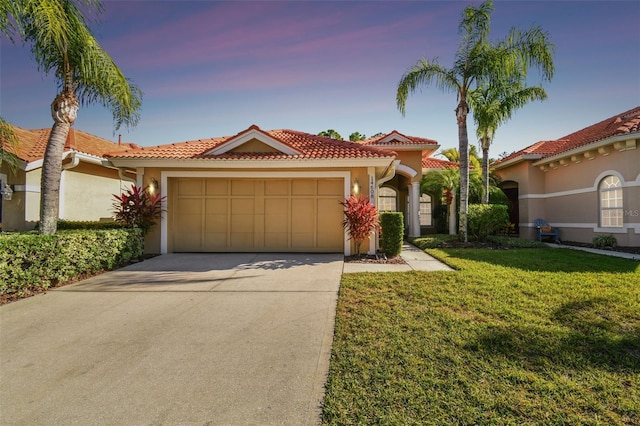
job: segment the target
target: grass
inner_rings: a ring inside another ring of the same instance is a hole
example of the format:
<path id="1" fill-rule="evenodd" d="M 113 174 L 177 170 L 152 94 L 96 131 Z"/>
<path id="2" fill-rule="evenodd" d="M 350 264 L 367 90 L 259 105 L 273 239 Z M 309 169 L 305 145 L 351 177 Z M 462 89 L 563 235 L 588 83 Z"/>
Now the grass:
<path id="1" fill-rule="evenodd" d="M 491 424 L 506 425 L 535 424 L 640 425 L 640 262 L 563 249 L 536 248 L 511 250 L 471 249 L 432 249 L 427 252 L 456 268 L 455 272 L 368 273 L 344 275 L 340 292 L 331 362 L 323 413 L 324 424 L 339 425 L 362 424 Z"/>

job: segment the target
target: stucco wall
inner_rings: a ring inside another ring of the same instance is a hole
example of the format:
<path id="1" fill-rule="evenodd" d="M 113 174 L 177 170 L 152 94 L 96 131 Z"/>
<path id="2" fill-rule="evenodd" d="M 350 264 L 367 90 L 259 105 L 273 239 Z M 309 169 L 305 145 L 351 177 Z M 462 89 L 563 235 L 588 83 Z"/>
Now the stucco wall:
<path id="1" fill-rule="evenodd" d="M 111 172 L 103 167 L 92 165 L 81 165 L 75 168 L 63 171 L 61 181 L 60 218 L 66 220 L 78 221 L 99 220 L 103 218 L 111 218 L 113 214 L 113 194 L 120 194 L 122 185 L 115 170 Z"/>
<path id="2" fill-rule="evenodd" d="M 525 238 L 534 238 L 535 232 L 531 225 L 536 218 L 541 217 L 560 230 L 560 239 L 589 243 L 598 235 L 614 235 L 621 246 L 640 246 L 640 146 L 636 149 L 621 151 L 612 148 L 599 153 L 595 152 L 592 160 L 584 158 L 578 163 L 566 160 L 563 165 L 558 162 L 544 172 L 531 161 L 524 162 L 497 171 L 503 180 L 511 180 L 518 183 L 520 216 L 520 237 Z M 620 228 L 600 228 L 600 211 L 598 187 L 602 179 L 608 175 L 614 175 L 621 179 L 623 191 L 624 226 Z"/>

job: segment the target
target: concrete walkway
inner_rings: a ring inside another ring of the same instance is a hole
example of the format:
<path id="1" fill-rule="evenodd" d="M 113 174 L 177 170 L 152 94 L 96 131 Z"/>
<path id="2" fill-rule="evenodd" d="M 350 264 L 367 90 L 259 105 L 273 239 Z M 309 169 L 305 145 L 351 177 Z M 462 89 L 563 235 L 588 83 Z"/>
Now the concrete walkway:
<path id="1" fill-rule="evenodd" d="M 609 256 L 624 258 L 632 260 L 636 260 L 640 261 L 640 255 L 632 253 L 614 251 L 612 250 L 606 250 L 575 246 L 559 244 L 551 243 L 545 243 L 548 247 L 555 248 L 562 248 L 571 249 L 589 252 L 591 253 Z"/>
<path id="2" fill-rule="evenodd" d="M 418 271 L 454 271 L 449 266 L 434 258 L 418 248 L 404 241 L 402 248 L 401 255 L 406 264 L 389 264 L 367 263 L 360 263 L 350 262 L 344 263 L 343 272 L 348 273 L 373 272 L 403 272 L 415 270 Z"/>
<path id="3" fill-rule="evenodd" d="M 161 256 L 42 294 L 0 307 L 0 424 L 5 425 L 196 425 L 311 425 L 319 423 L 334 326 L 336 304 L 343 262 L 342 254 L 255 254 L 173 254 Z"/>

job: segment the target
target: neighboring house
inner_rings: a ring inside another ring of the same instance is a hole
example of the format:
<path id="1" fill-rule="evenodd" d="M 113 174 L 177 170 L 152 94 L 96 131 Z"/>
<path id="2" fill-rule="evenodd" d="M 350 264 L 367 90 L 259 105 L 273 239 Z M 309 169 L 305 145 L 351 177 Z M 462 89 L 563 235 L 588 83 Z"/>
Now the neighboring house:
<path id="1" fill-rule="evenodd" d="M 131 144 L 118 144 L 72 128 L 69 133 L 63 156 L 63 168 L 61 177 L 59 218 L 66 220 L 75 221 L 98 220 L 112 216 L 113 194 L 121 192 L 121 188 L 128 187 L 135 182 L 135 169 L 121 170 L 106 164 L 103 153 L 122 151 L 138 146 Z M 3 197 L 0 213 L 0 221 L 3 231 L 21 231 L 33 229 L 39 219 L 41 174 L 44 155 L 51 129 L 28 130 L 13 126 L 18 142 L 17 147 L 4 147 L 19 158 L 20 163 L 14 174 L 4 162 L 0 169 L 0 179 L 2 186 L 8 185 L 12 192 L 10 201 Z"/>
<path id="2" fill-rule="evenodd" d="M 254 251 L 271 252 L 339 252 L 349 255 L 353 247 L 343 227 L 343 207 L 338 203 L 353 194 L 366 197 L 377 205 L 381 187 L 394 189 L 395 209 L 404 212 L 407 217 L 408 233 L 412 236 L 420 235 L 420 187 L 423 153 L 436 151 L 440 147 L 435 141 L 406 136 L 396 132 L 356 143 L 341 141 L 292 130 L 263 130 L 254 125 L 234 136 L 205 139 L 131 150 L 106 155 L 113 167 L 137 169 L 139 186 L 151 186 L 165 196 L 165 212 L 158 227 L 153 228 L 146 240 L 146 251 L 159 253 L 178 252 Z M 364 244 L 370 254 L 377 250 L 377 237 Z"/>
<path id="3" fill-rule="evenodd" d="M 524 238 L 535 238 L 536 231 L 532 225 L 537 218 L 544 219 L 559 230 L 561 240 L 591 243 L 594 237 L 602 235 L 614 235 L 619 246 L 636 247 L 640 245 L 640 108 L 639 106 L 556 140 L 539 142 L 512 154 L 492 164 L 495 171 L 502 179 L 501 186 L 514 205 L 516 216 L 511 219 L 519 228 L 519 235 Z"/>

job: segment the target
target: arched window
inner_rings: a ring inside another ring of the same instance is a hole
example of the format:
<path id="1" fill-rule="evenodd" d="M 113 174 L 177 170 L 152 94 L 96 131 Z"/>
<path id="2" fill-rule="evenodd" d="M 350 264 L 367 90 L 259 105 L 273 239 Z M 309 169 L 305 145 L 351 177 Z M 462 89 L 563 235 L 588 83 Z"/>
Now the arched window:
<path id="1" fill-rule="evenodd" d="M 611 175 L 604 178 L 600 183 L 599 187 L 600 209 L 600 225 L 603 227 L 623 227 L 623 202 L 622 183 L 618 177 Z"/>
<path id="2" fill-rule="evenodd" d="M 378 195 L 379 202 L 378 209 L 380 211 L 397 211 L 397 192 L 393 188 L 387 187 L 380 187 Z"/>
<path id="3" fill-rule="evenodd" d="M 420 198 L 420 226 L 432 226 L 432 207 L 431 196 L 427 194 L 423 194 Z"/>

